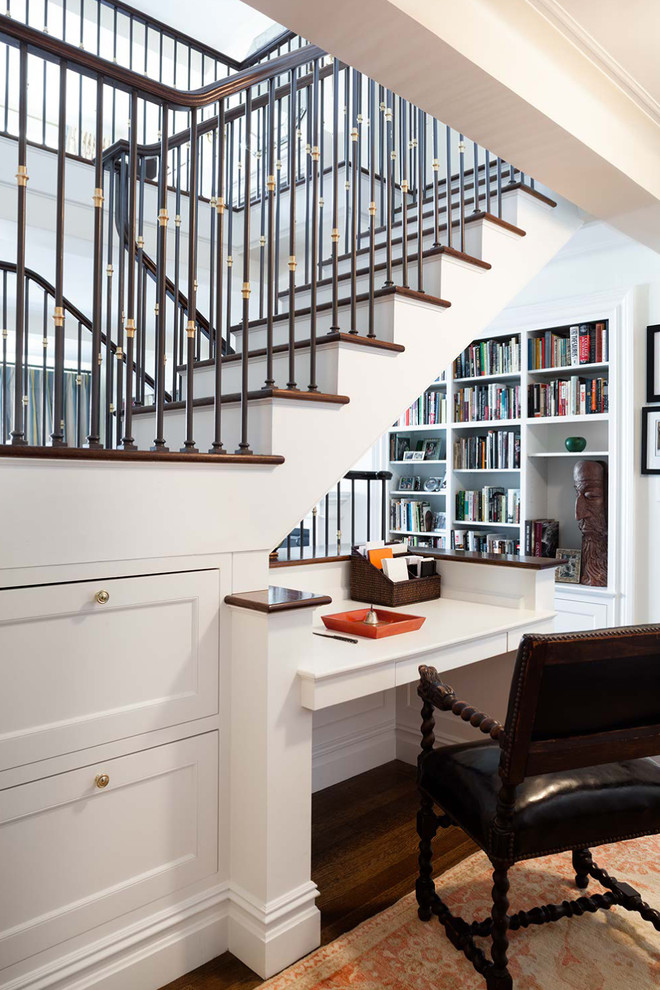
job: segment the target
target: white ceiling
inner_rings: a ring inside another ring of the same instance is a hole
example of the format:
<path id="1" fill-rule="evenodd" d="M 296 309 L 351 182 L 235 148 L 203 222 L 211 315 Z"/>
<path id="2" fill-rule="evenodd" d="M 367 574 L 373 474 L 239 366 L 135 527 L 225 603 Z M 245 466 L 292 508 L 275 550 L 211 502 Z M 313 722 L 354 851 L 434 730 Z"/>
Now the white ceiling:
<path id="1" fill-rule="evenodd" d="M 270 18 L 239 0 L 188 0 L 187 4 L 178 0 L 129 0 L 130 6 L 207 45 L 239 61 L 285 29 Z"/>
<path id="2" fill-rule="evenodd" d="M 529 4 L 546 16 L 556 27 L 589 57 L 639 105 L 660 121 L 660 0 L 565 0 L 528 0 Z"/>

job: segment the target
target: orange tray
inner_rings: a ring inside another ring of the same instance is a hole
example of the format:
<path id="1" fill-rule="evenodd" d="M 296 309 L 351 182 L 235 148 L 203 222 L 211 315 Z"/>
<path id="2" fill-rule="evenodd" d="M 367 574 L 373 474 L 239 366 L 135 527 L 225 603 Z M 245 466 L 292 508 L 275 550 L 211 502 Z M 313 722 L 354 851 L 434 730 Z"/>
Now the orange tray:
<path id="1" fill-rule="evenodd" d="M 354 635 L 372 638 L 381 638 L 419 629 L 425 621 L 425 617 L 418 616 L 379 609 L 374 609 L 379 621 L 379 625 L 371 625 L 364 622 L 368 609 L 357 610 L 321 616 L 324 624 L 329 629 Z"/>

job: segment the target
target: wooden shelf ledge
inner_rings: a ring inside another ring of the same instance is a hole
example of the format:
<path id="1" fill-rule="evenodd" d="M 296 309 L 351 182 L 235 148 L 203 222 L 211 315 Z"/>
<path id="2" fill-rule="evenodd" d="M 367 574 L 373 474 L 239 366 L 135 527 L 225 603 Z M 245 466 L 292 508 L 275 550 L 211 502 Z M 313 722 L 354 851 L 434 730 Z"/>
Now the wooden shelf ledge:
<path id="1" fill-rule="evenodd" d="M 440 560 L 467 562 L 479 564 L 492 564 L 507 567 L 540 570 L 555 568 L 565 562 L 561 559 L 530 556 L 523 556 L 499 554 L 494 554 L 472 551 L 463 551 L 436 549 L 428 549 L 416 547 L 412 550 L 416 555 L 436 558 Z M 473 525 L 498 525 L 486 523 L 481 524 L 477 523 Z"/>
<path id="2" fill-rule="evenodd" d="M 225 597 L 225 604 L 270 614 L 294 610 L 302 608 L 313 608 L 331 604 L 332 598 L 326 595 L 322 595 L 270 585 L 269 588 L 255 591 L 232 594 Z"/>

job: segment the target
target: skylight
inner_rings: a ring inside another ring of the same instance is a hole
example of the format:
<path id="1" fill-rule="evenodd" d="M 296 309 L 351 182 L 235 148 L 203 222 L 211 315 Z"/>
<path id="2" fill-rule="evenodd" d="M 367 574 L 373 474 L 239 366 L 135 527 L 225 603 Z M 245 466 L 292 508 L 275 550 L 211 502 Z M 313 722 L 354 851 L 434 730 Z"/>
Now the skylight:
<path id="1" fill-rule="evenodd" d="M 191 0 L 183 4 L 178 0 L 133 0 L 132 7 L 197 40 L 238 61 L 243 60 L 283 32 L 285 28 L 239 0 Z"/>

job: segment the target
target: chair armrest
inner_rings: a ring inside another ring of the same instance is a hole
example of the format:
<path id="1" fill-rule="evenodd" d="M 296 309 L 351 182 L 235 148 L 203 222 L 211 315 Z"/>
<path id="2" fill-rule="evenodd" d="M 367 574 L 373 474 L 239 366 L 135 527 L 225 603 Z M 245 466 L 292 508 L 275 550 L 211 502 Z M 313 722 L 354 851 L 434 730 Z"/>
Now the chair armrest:
<path id="1" fill-rule="evenodd" d="M 435 668 L 422 665 L 419 668 L 420 680 L 418 688 L 418 694 L 422 700 L 442 711 L 448 711 L 464 720 L 494 740 L 498 740 L 504 731 L 504 726 L 494 718 L 463 701 L 458 700 L 452 688 L 448 685 L 442 682 Z"/>

